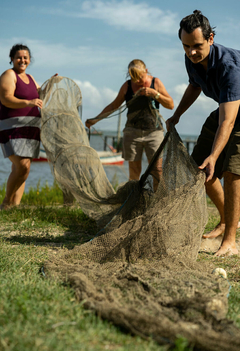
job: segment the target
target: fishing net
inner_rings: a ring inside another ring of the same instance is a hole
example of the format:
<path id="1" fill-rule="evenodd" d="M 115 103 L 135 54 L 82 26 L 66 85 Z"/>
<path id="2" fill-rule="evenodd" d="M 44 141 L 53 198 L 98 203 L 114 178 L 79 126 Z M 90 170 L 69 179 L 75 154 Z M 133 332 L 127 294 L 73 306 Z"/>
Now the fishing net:
<path id="1" fill-rule="evenodd" d="M 123 185 L 115 192 L 107 178 L 96 151 L 90 147 L 85 129 L 79 117 L 78 107 L 81 103 L 81 92 L 74 82 L 67 78 L 53 77 L 42 86 L 42 96 L 43 100 L 41 137 L 55 178 L 62 187 L 73 194 L 83 211 L 98 222 L 99 230 L 91 241 L 83 243 L 79 236 L 79 244 L 67 253 L 49 259 L 44 265 L 44 271 L 49 278 L 65 281 L 75 289 L 77 299 L 82 302 L 84 307 L 95 312 L 101 317 L 108 320 L 130 332 L 145 338 L 151 337 L 161 344 L 173 345 L 178 336 L 186 337 L 195 350 L 230 350 L 239 350 L 240 342 L 237 328 L 226 318 L 229 287 L 228 281 L 220 276 L 216 277 L 211 274 L 212 266 L 196 262 L 203 231 L 207 221 L 206 197 L 204 184 L 205 176 L 197 167 L 185 148 L 174 127 L 168 132 L 145 172 L 139 181 L 131 181 Z M 156 113 L 152 109 L 149 102 L 148 113 Z M 162 160 L 162 168 L 159 170 L 159 156 Z"/>

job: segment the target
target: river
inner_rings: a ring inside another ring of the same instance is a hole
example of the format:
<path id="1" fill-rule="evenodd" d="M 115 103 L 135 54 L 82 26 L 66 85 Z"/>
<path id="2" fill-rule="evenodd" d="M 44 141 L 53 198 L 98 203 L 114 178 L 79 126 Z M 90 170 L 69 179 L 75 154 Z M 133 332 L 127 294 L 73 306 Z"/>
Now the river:
<path id="1" fill-rule="evenodd" d="M 51 172 L 48 162 L 32 162 L 31 168 L 29 176 L 26 182 L 26 192 L 31 188 L 36 188 L 39 183 L 40 187 L 45 185 L 47 182 L 50 187 L 53 184 L 54 178 Z M 103 166 L 107 176 L 110 182 L 117 183 L 119 184 L 128 180 L 128 162 L 125 161 L 122 166 Z M 0 172 L 0 184 L 1 186 L 6 182 L 11 170 L 11 163 L 8 159 L 3 157 L 2 151 L 0 149 L 0 165 L 1 163 Z M 91 135 L 90 140 L 90 144 L 94 149 L 98 151 L 103 150 L 104 146 L 104 139 L 105 135 L 116 136 L 116 133 L 111 131 L 103 131 L 103 135 Z M 144 172 L 148 165 L 146 157 L 144 153 L 142 164 L 142 171 Z M 187 138 L 195 139 L 195 136 L 187 136 Z M 109 144 L 111 144 L 110 139 L 108 139 Z"/>

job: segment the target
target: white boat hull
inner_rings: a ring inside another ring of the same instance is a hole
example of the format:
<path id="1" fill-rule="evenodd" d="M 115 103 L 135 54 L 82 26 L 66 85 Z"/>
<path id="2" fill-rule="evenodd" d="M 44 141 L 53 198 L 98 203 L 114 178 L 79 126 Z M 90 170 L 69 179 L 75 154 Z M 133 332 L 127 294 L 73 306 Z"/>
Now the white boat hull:
<path id="1" fill-rule="evenodd" d="M 109 151 L 97 151 L 98 154 L 101 162 L 104 165 L 123 165 L 124 161 L 124 160 L 122 157 L 122 152 L 116 153 Z M 42 162 L 47 161 L 46 153 L 44 149 L 40 149 L 40 151 L 39 158 L 35 159 L 32 160 L 35 162 Z"/>
<path id="2" fill-rule="evenodd" d="M 116 153 L 109 151 L 97 151 L 98 154 L 100 159 L 101 163 L 105 165 L 121 165 L 124 163 L 124 159 L 122 157 L 122 152 Z"/>

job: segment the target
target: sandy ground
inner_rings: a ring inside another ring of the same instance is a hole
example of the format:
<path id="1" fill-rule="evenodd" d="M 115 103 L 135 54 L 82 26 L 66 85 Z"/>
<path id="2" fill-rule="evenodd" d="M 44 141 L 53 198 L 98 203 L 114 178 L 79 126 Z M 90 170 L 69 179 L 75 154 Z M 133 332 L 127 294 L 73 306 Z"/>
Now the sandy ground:
<path id="1" fill-rule="evenodd" d="M 202 239 L 202 240 L 199 252 L 200 251 L 209 252 L 211 253 L 216 252 L 219 248 L 221 244 L 223 237 L 222 235 L 216 238 L 212 239 Z M 239 252 L 240 252 L 240 240 L 238 237 L 236 240 L 236 246 Z"/>
<path id="2" fill-rule="evenodd" d="M 201 251 L 205 252 L 214 253 L 218 250 L 221 244 L 223 237 L 223 235 L 221 235 L 216 238 L 212 239 L 205 239 L 203 238 L 201 243 L 200 250 L 198 251 L 202 252 Z M 214 207 L 210 207 L 209 205 L 208 210 L 209 214 L 218 215 L 218 212 L 216 208 Z M 238 236 L 236 239 L 236 246 L 240 254 L 240 239 Z M 238 229 L 237 234 L 240 233 L 240 229 Z"/>

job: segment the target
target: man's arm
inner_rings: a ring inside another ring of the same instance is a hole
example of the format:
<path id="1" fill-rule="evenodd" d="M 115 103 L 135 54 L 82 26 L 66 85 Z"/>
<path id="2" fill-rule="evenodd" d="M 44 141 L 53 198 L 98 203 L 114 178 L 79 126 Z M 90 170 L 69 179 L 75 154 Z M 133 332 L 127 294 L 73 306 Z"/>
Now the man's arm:
<path id="1" fill-rule="evenodd" d="M 174 125 L 178 123 L 181 116 L 195 101 L 197 99 L 201 92 L 202 91 L 200 87 L 196 87 L 191 84 L 189 84 L 173 116 L 166 121 L 166 126 L 169 131 L 170 123 L 173 123 Z"/>
<path id="2" fill-rule="evenodd" d="M 235 122 L 238 112 L 240 104 L 240 100 L 235 101 L 223 103 L 219 105 L 219 126 L 216 133 L 212 147 L 211 154 L 205 159 L 203 163 L 199 168 L 201 169 L 205 169 L 207 177 L 206 180 L 207 181 L 211 180 L 213 176 L 216 162 L 219 156 L 228 142 L 230 135 L 234 126 Z"/>

